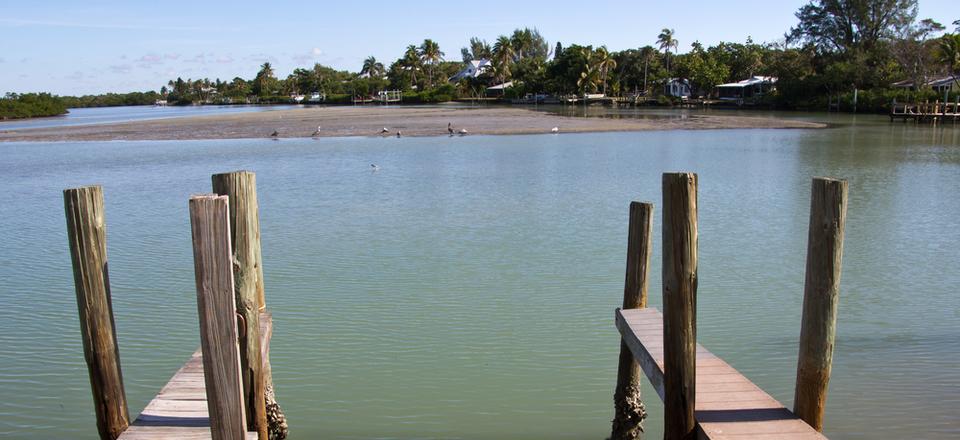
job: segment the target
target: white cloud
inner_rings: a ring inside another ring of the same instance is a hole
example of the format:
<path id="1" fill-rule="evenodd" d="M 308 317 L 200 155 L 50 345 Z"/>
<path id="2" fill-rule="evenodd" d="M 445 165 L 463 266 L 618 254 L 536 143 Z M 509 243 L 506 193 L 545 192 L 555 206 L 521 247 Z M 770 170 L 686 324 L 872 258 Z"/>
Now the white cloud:
<path id="1" fill-rule="evenodd" d="M 121 64 L 119 65 L 110 65 L 109 68 L 113 73 L 123 74 L 127 74 L 131 72 L 133 67 L 128 64 Z"/>
<path id="2" fill-rule="evenodd" d="M 314 57 L 320 57 L 323 53 L 323 52 L 320 48 L 314 47 L 311 51 L 311 55 Z"/>

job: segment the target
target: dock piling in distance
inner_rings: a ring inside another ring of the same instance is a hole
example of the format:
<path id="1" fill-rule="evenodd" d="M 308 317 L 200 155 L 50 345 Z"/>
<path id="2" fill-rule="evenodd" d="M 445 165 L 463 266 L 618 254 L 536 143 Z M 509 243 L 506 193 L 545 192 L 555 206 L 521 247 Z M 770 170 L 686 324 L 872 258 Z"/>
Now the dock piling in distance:
<path id="1" fill-rule="evenodd" d="M 95 409 L 97 427 L 101 440 L 115 440 L 129 426 L 129 415 L 123 382 L 112 305 L 106 248 L 106 233 L 103 192 L 101 186 L 89 186 L 64 190 L 64 202 L 69 245 L 72 263 L 85 361 L 87 365 Z"/>
<path id="2" fill-rule="evenodd" d="M 666 440 L 693 439 L 696 432 L 695 407 L 696 385 L 696 324 L 698 244 L 697 213 L 697 193 L 698 179 L 696 173 L 664 173 L 662 178 L 663 192 L 662 252 L 663 317 L 664 375 L 664 436 Z"/>
<path id="3" fill-rule="evenodd" d="M 266 390 L 265 364 L 262 357 L 259 316 L 265 305 L 259 220 L 255 173 L 247 170 L 212 175 L 212 189 L 214 193 L 228 198 L 236 309 L 242 320 L 243 328 L 239 339 L 241 368 L 246 416 L 249 430 L 257 432 L 260 440 L 268 440 L 268 430 L 265 398 Z"/>
<path id="4" fill-rule="evenodd" d="M 794 413 L 818 431 L 822 431 L 828 384 L 830 378 L 835 337 L 847 202 L 848 186 L 847 181 L 827 178 L 814 178 L 812 184 L 805 282 L 794 406 Z"/>
<path id="5" fill-rule="evenodd" d="M 628 239 L 624 293 L 622 309 L 646 308 L 647 303 L 649 270 L 652 248 L 653 204 L 633 201 L 629 207 Z M 637 440 L 643 431 L 642 423 L 646 416 L 645 408 L 641 399 L 640 386 L 641 371 L 630 349 L 621 338 L 617 382 L 614 396 L 615 410 L 611 436 L 611 440 Z"/>
<path id="6" fill-rule="evenodd" d="M 200 195 L 191 197 L 189 207 L 191 222 L 202 358 L 212 440 L 236 440 L 245 438 L 246 423 L 240 367 L 231 247 L 228 196 Z"/>

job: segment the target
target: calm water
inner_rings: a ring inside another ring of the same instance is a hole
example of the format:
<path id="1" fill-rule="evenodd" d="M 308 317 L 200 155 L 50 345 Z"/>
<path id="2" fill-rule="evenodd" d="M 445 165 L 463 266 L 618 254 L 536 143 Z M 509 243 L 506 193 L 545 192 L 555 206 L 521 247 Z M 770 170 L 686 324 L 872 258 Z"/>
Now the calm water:
<path id="1" fill-rule="evenodd" d="M 825 430 L 834 439 L 901 438 L 957 438 L 960 434 L 960 269 L 960 127 L 937 128 L 887 123 L 883 118 L 801 115 L 838 124 L 829 130 L 746 130 L 489 137 L 0 144 L 0 173 L 7 187 L 1 194 L 0 310 L 0 438 L 96 438 L 65 234 L 61 189 L 91 183 L 104 184 L 114 304 L 130 410 L 137 414 L 199 344 L 187 200 L 191 194 L 209 191 L 211 173 L 246 168 L 258 172 L 267 301 L 276 318 L 272 357 L 279 399 L 289 417 L 294 438 L 452 438 L 603 439 L 609 432 L 619 341 L 611 319 L 622 294 L 628 203 L 648 199 L 660 205 L 660 176 L 663 171 L 686 170 L 700 173 L 699 340 L 785 404 L 792 402 L 806 243 L 810 177 L 824 174 L 850 179 L 850 196 L 837 345 Z M 660 224 L 656 221 L 651 304 L 660 307 Z M 647 387 L 650 439 L 661 436 L 662 404 Z"/>
<path id="2" fill-rule="evenodd" d="M 20 120 L 0 121 L 0 130 L 7 130 L 33 128 L 43 128 L 67 126 L 125 122 L 144 120 L 207 115 L 282 110 L 303 107 L 295 105 L 231 105 L 219 106 L 209 105 L 207 106 L 130 106 L 87 108 L 72 108 L 67 115 L 54 117 Z"/>

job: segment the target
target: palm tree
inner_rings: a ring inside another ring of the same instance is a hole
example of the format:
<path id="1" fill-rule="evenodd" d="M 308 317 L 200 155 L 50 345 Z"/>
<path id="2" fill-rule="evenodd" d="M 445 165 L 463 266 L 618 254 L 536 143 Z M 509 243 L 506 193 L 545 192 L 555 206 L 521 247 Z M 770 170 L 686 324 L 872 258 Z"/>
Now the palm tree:
<path id="1" fill-rule="evenodd" d="M 960 33 L 944 35 L 938 42 L 936 56 L 937 62 L 944 65 L 949 74 L 953 76 L 954 82 L 960 85 Z"/>
<path id="2" fill-rule="evenodd" d="M 432 88 L 432 83 L 435 67 L 436 64 L 443 60 L 444 53 L 440 51 L 438 43 L 430 39 L 425 39 L 420 48 L 420 58 L 423 63 L 429 65 L 428 88 Z"/>
<path id="3" fill-rule="evenodd" d="M 670 72 L 670 48 L 676 49 L 678 45 L 678 41 L 674 37 L 675 30 L 664 28 L 658 36 L 658 41 L 657 41 L 659 48 L 665 51 L 667 72 Z"/>
<path id="4" fill-rule="evenodd" d="M 515 54 L 510 38 L 506 36 L 500 36 L 494 44 L 493 53 L 493 62 L 495 70 L 500 74 L 495 76 L 500 79 L 500 84 L 504 84 L 510 75 L 510 65 L 513 63 Z"/>
<path id="5" fill-rule="evenodd" d="M 417 84 L 416 73 L 420 68 L 421 63 L 420 60 L 420 55 L 416 45 L 408 45 L 402 59 L 404 68 L 409 70 L 411 74 L 411 83 L 415 85 Z"/>
<path id="6" fill-rule="evenodd" d="M 384 75 L 384 65 L 376 60 L 375 56 L 370 56 L 365 59 L 360 74 L 367 74 L 371 78 L 377 79 L 381 79 Z"/>
<path id="7" fill-rule="evenodd" d="M 595 61 L 596 57 L 595 53 L 591 46 L 581 48 L 581 54 L 584 60 L 583 68 L 577 81 L 577 85 L 584 94 L 595 90 L 597 81 L 598 65 Z"/>
<path id="8" fill-rule="evenodd" d="M 610 54 L 605 46 L 602 46 L 595 51 L 595 69 L 599 72 L 603 86 L 603 94 L 606 95 L 607 77 L 610 69 L 615 69 L 617 66 L 617 62 Z"/>

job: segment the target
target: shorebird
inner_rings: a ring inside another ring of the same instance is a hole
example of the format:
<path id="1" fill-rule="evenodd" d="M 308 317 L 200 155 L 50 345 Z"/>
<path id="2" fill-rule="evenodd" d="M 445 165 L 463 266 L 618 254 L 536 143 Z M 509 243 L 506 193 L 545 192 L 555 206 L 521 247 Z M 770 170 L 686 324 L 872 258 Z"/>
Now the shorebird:
<path id="1" fill-rule="evenodd" d="M 276 130 L 274 130 L 270 137 L 275 138 L 277 138 L 279 136 L 279 132 Z"/>
<path id="2" fill-rule="evenodd" d="M 448 123 L 448 125 L 447 129 L 449 134 L 452 135 L 454 134 L 454 130 L 452 127 L 452 123 Z"/>
<path id="3" fill-rule="evenodd" d="M 381 168 L 378 165 L 374 164 L 369 164 L 373 172 L 377 171 Z"/>
<path id="4" fill-rule="evenodd" d="M 399 129 L 396 134 L 396 137 L 399 138 L 401 137 L 401 132 Z"/>
<path id="5" fill-rule="evenodd" d="M 551 130 L 552 133 L 557 133 L 559 132 L 559 128 L 557 127 L 553 127 Z"/>
<path id="6" fill-rule="evenodd" d="M 389 133 L 389 129 L 385 127 L 383 129 L 382 127 L 381 134 Z"/>
<path id="7" fill-rule="evenodd" d="M 462 128 L 459 132 L 460 136 L 468 134 L 468 131 L 464 128 Z"/>
<path id="8" fill-rule="evenodd" d="M 311 135 L 314 137 L 319 136 L 321 131 L 321 127 L 319 126 L 318 126 L 316 131 Z"/>

